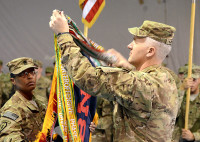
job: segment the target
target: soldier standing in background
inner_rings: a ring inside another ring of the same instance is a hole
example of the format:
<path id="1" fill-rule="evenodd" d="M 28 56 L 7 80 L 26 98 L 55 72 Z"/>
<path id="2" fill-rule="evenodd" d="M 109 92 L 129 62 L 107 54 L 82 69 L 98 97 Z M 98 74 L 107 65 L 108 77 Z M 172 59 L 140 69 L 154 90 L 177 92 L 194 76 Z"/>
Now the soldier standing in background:
<path id="1" fill-rule="evenodd" d="M 8 73 L 6 74 L 2 72 L 3 63 L 4 62 L 0 60 L 0 85 L 1 89 L 0 96 L 1 94 L 0 109 L 7 101 L 8 99 L 9 101 L 10 96 L 14 94 L 15 92 L 13 90 L 13 86 L 10 80 L 10 74 Z"/>
<path id="2" fill-rule="evenodd" d="M 58 10 L 54 10 L 49 24 L 52 29 L 58 36 L 58 43 L 61 49 L 61 54 L 63 67 L 65 68 L 75 84 L 81 89 L 91 95 L 102 97 L 111 101 L 116 101 L 113 112 L 114 132 L 114 142 L 118 141 L 123 142 L 128 142 L 132 141 L 137 142 L 143 141 L 156 142 L 171 142 L 172 134 L 178 109 L 178 93 L 175 80 L 170 73 L 161 64 L 171 50 L 171 45 L 175 30 L 174 27 L 161 23 L 150 21 L 145 21 L 141 27 L 130 28 L 129 31 L 133 36 L 133 41 L 127 46 L 131 50 L 128 61 L 120 56 L 118 52 L 113 50 L 112 53 L 117 56 L 118 60 L 113 66 L 124 67 L 128 64 L 131 64 L 135 66 L 136 70 L 129 70 L 107 67 L 92 67 L 87 58 L 80 53 L 81 49 L 75 43 L 72 36 L 69 33 L 69 29 L 68 22 L 65 17 L 63 12 L 59 12 Z"/>
<path id="3" fill-rule="evenodd" d="M 48 66 L 47 68 L 46 66 L 45 73 L 45 77 L 46 77 L 51 80 L 53 79 L 54 67 Z"/>
<path id="4" fill-rule="evenodd" d="M 1 109 L 0 112 L 0 141 L 3 142 L 23 142 L 34 141 L 39 131 L 41 131 L 44 118 L 45 114 L 45 108 L 33 99 L 33 95 L 32 91 L 35 89 L 36 83 L 36 74 L 35 70 L 36 66 L 34 64 L 32 58 L 22 57 L 13 60 L 8 63 L 7 65 L 9 68 L 11 79 L 12 82 L 16 89 L 16 90 L 15 94 L 11 97 Z"/>
<path id="5" fill-rule="evenodd" d="M 49 96 L 51 84 L 51 80 L 49 80 L 46 76 L 45 78 L 42 74 L 43 68 L 42 62 L 38 60 L 34 60 L 34 64 L 36 65 L 38 69 L 36 69 L 37 74 L 37 78 L 36 87 L 34 90 L 34 98 L 42 104 L 43 104 L 44 107 L 47 107 L 48 103 Z"/>
<path id="6" fill-rule="evenodd" d="M 186 65 L 178 69 L 183 75 L 183 82 L 181 86 L 185 91 L 185 93 L 181 106 L 180 112 L 177 118 L 177 119 L 174 132 L 173 133 L 173 138 L 174 142 L 179 142 L 180 137 L 181 138 L 181 142 L 189 142 L 196 141 L 200 140 L 200 110 L 199 112 L 200 106 L 200 94 L 199 90 L 200 78 L 200 66 L 194 65 L 193 63 L 192 68 L 192 74 L 191 78 L 186 78 L 188 73 L 188 68 L 187 63 Z M 186 130 L 184 129 L 185 121 L 185 116 L 186 96 L 186 92 L 188 88 L 191 88 L 190 103 L 189 111 L 189 115 L 188 130 Z"/>
<path id="7" fill-rule="evenodd" d="M 178 76 L 179 78 L 183 83 L 184 77 L 185 66 L 181 66 L 178 70 Z"/>
<path id="8" fill-rule="evenodd" d="M 99 117 L 98 122 L 98 124 L 95 130 L 96 131 L 92 133 L 92 142 L 112 142 L 113 136 L 113 111 L 114 105 L 113 107 L 113 102 L 112 102 L 100 97 L 97 97 L 97 112 Z"/>

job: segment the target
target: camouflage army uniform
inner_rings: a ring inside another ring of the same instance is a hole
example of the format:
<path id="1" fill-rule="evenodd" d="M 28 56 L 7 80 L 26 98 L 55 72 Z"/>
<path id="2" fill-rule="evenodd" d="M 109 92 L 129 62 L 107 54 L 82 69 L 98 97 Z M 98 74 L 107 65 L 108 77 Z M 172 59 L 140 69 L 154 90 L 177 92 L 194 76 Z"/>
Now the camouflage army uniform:
<path id="1" fill-rule="evenodd" d="M 92 133 L 92 142 L 112 142 L 113 136 L 113 102 L 111 102 L 103 98 L 98 97 L 97 100 L 97 110 L 99 118 L 97 127 L 94 133 Z"/>
<path id="2" fill-rule="evenodd" d="M 193 134 L 195 138 L 195 140 L 200 140 L 200 110 L 199 112 L 200 104 L 200 95 L 198 95 L 198 96 L 194 101 L 190 101 L 190 106 L 188 122 L 188 128 Z M 177 124 L 176 124 L 178 127 L 178 131 L 176 127 L 176 129 L 175 134 L 173 134 L 175 138 L 175 141 L 178 141 L 181 136 L 181 129 L 184 128 L 185 124 L 185 110 L 186 100 L 186 96 L 185 96 L 182 103 L 181 108 L 181 112 L 178 118 Z"/>
<path id="3" fill-rule="evenodd" d="M 114 126 L 114 142 L 118 141 L 123 142 L 142 142 L 146 141 L 151 142 L 157 141 L 158 142 L 170 142 L 178 109 L 178 97 L 176 84 L 174 79 L 170 73 L 165 68 L 160 65 L 149 66 L 141 71 L 129 71 L 117 68 L 105 67 L 98 67 L 94 68 L 84 56 L 80 52 L 80 48 L 75 44 L 71 35 L 67 34 L 61 34 L 58 38 L 58 44 L 60 45 L 62 52 L 62 63 L 75 83 L 79 88 L 92 95 L 103 97 L 111 101 L 115 101 L 113 118 Z M 163 42 L 167 43 L 171 43 L 170 39 L 162 38 Z M 145 30 L 144 32 L 140 34 L 145 34 Z"/>
<path id="4" fill-rule="evenodd" d="M 46 66 L 45 73 L 46 75 L 45 76 L 49 79 L 52 80 L 53 76 L 54 68 L 50 66 L 48 66 L 47 68 Z M 51 74 L 49 75 L 46 74 Z"/>
<path id="5" fill-rule="evenodd" d="M 9 96 L 15 93 L 13 91 L 12 93 L 12 88 L 13 86 L 10 80 L 10 75 L 8 74 L 2 74 L 0 77 L 0 81 L 2 89 L 2 101 L 0 105 L 1 108 L 9 99 L 11 97 Z"/>
<path id="6" fill-rule="evenodd" d="M 199 112 L 200 104 L 200 95 L 198 95 L 194 100 L 190 100 L 189 114 L 188 123 L 188 129 L 192 132 L 194 136 L 196 141 L 199 140 L 200 140 L 200 110 Z M 181 136 L 182 130 L 184 128 L 185 124 L 185 115 L 186 97 L 186 91 L 184 91 L 184 97 L 181 106 L 180 111 L 179 111 L 176 123 L 174 132 L 173 133 L 173 140 L 176 142 L 178 142 Z M 192 67 L 192 73 L 191 77 L 195 78 L 199 78 L 200 76 L 200 67 L 196 65 L 193 64 Z M 179 72 L 181 69 L 181 73 L 183 73 L 185 79 L 187 76 L 188 68 L 187 63 L 186 65 L 180 68 L 179 67 Z"/>
<path id="7" fill-rule="evenodd" d="M 24 140 L 25 141 L 34 141 L 38 132 L 41 130 L 45 113 L 45 109 L 38 103 L 37 104 L 38 108 L 25 98 L 17 91 L 16 92 L 6 104 L 2 107 L 0 111 L 1 115 L 0 120 L 0 141 L 3 142 L 20 142 Z"/>
<path id="8" fill-rule="evenodd" d="M 48 103 L 49 94 L 50 92 L 51 80 L 50 80 L 47 78 L 43 76 L 42 76 L 38 79 L 40 80 L 37 80 L 36 84 L 36 88 L 34 90 L 34 98 L 39 102 L 45 107 L 47 107 Z"/>

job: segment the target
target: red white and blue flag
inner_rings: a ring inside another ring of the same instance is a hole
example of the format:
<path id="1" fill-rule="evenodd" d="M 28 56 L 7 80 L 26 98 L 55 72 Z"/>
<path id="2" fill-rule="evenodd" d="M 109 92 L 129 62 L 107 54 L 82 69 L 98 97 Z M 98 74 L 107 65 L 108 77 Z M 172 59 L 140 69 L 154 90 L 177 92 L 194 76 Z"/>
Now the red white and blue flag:
<path id="1" fill-rule="evenodd" d="M 82 22 L 89 28 L 93 27 L 92 26 L 95 22 L 99 16 L 105 5 L 105 0 L 79 0 L 79 5 L 82 10 L 83 10 L 82 17 Z"/>

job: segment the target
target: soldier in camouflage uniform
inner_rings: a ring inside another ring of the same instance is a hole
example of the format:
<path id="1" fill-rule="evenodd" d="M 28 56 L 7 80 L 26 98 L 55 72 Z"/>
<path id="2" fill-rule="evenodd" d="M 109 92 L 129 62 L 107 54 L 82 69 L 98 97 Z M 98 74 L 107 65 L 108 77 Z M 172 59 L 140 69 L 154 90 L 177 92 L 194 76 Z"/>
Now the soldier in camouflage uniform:
<path id="1" fill-rule="evenodd" d="M 14 94 L 13 89 L 12 91 L 13 86 L 10 80 L 10 76 L 9 73 L 6 74 L 1 71 L 3 63 L 0 59 L 0 82 L 2 89 L 2 93 L 0 94 L 2 99 L 0 102 L 0 108 L 9 100 L 10 96 Z"/>
<path id="2" fill-rule="evenodd" d="M 36 79 L 35 66 L 32 59 L 25 57 L 21 57 L 23 58 L 18 58 L 11 61 L 6 65 L 10 68 L 9 69 L 12 83 L 15 85 L 16 90 L 15 94 L 11 97 L 1 109 L 0 112 L 0 141 L 3 142 L 25 142 L 34 141 L 38 132 L 41 131 L 42 126 L 45 113 L 45 108 L 42 107 L 39 103 L 32 99 L 33 94 L 32 92 L 34 89 L 36 85 Z"/>
<path id="3" fill-rule="evenodd" d="M 135 66 L 136 70 L 128 70 L 119 68 L 107 67 L 92 67 L 87 58 L 80 53 L 80 47 L 75 44 L 72 37 L 69 33 L 69 28 L 68 23 L 62 11 L 60 14 L 56 9 L 51 17 L 50 26 L 55 33 L 58 34 L 58 43 L 60 46 L 62 55 L 62 63 L 63 65 L 74 82 L 79 88 L 91 95 L 102 97 L 111 101 L 115 101 L 114 110 L 113 108 L 114 136 L 113 141 L 128 142 L 170 142 L 171 140 L 173 130 L 178 109 L 178 95 L 175 81 L 170 72 L 166 70 L 166 68 L 160 65 L 171 49 L 171 45 L 175 30 L 174 27 L 164 24 L 151 21 L 145 21 L 141 27 L 131 28 L 129 30 L 134 37 L 133 41 L 127 46 L 131 50 L 128 62 L 118 56 L 118 61 L 113 65 L 118 66 L 118 63 L 123 66 L 129 63 Z"/>
<path id="4" fill-rule="evenodd" d="M 95 131 L 92 135 L 92 142 L 112 142 L 113 136 L 113 106 L 113 102 L 111 102 L 103 98 L 99 97 L 97 97 L 97 112 L 99 117 L 98 122 L 98 124 Z"/>
<path id="5" fill-rule="evenodd" d="M 185 66 L 181 66 L 178 70 L 178 76 L 181 81 L 185 80 L 184 79 L 184 76 Z"/>
<path id="6" fill-rule="evenodd" d="M 200 104 L 199 86 L 200 82 L 200 66 L 194 65 L 193 63 L 192 68 L 192 78 L 186 78 L 188 73 L 188 65 L 181 67 L 181 71 L 184 75 L 184 80 L 182 86 L 185 90 L 185 94 L 182 102 L 179 117 L 178 115 L 177 120 L 175 130 L 173 133 L 173 140 L 176 142 L 178 142 L 181 136 L 181 139 L 184 139 L 185 142 L 190 141 L 194 141 L 200 140 L 200 110 L 199 112 Z M 188 130 L 183 129 L 185 125 L 185 115 L 186 97 L 186 92 L 188 88 L 189 87 L 191 88 L 190 101 L 190 105 L 189 110 L 190 108 L 189 115 Z"/>
<path id="7" fill-rule="evenodd" d="M 36 88 L 34 90 L 34 98 L 42 104 L 43 104 L 44 107 L 47 107 L 48 103 L 49 96 L 51 83 L 51 79 L 50 81 L 47 77 L 42 76 L 43 65 L 42 64 L 39 60 L 34 60 L 34 64 L 39 68 L 37 70 L 36 68 L 37 74 L 37 79 Z"/>
<path id="8" fill-rule="evenodd" d="M 46 77 L 51 80 L 52 80 L 54 71 L 54 68 L 50 66 L 48 66 L 47 68 L 46 66 L 45 73 L 45 77 Z"/>

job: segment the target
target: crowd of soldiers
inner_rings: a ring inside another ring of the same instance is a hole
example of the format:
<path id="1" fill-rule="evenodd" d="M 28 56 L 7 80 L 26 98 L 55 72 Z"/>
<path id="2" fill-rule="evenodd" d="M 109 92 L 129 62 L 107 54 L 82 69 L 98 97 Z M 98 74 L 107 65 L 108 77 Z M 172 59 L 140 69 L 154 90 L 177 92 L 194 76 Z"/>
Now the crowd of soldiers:
<path id="1" fill-rule="evenodd" d="M 186 95 L 186 91 L 188 86 L 192 86 L 191 91 L 190 105 L 189 122 L 189 129 L 191 133 L 195 138 L 196 141 L 200 139 L 200 110 L 199 112 L 200 104 L 199 86 L 200 82 L 200 66 L 194 65 L 193 63 L 192 70 L 192 79 L 188 80 L 187 77 L 188 66 L 186 65 L 179 68 L 178 73 L 178 79 L 184 86 L 185 90 L 185 94 L 182 102 L 181 107 L 178 113 L 174 130 L 173 135 L 173 141 L 179 141 L 180 138 L 182 138 L 182 130 L 184 127 L 185 111 Z M 98 124 L 95 131 L 92 136 L 92 141 L 97 142 L 111 142 L 113 135 L 112 129 L 113 131 L 113 108 L 115 102 L 109 101 L 103 98 L 97 97 L 97 112 L 99 117 Z M 42 75 L 42 70 L 43 66 L 40 60 L 33 60 L 34 63 L 37 68 L 36 88 L 34 90 L 34 99 L 46 109 L 48 102 L 49 93 L 54 69 L 53 67 L 47 67 L 45 70 L 45 76 Z M 8 101 L 15 92 L 14 86 L 10 80 L 10 73 L 3 73 L 2 70 L 3 61 L 0 60 L 0 95 L 1 107 Z"/>
<path id="2" fill-rule="evenodd" d="M 112 49 L 107 51 L 117 57 L 118 61 L 108 67 L 93 67 L 90 63 L 80 52 L 80 47 L 74 43 L 72 36 L 69 33 L 69 27 L 66 19 L 63 13 L 54 9 L 50 23 L 50 28 L 58 35 L 58 43 L 62 51 L 62 65 L 66 69 L 76 85 L 91 95 L 97 96 L 97 111 L 99 118 L 95 131 L 92 135 L 92 142 L 130 142 L 128 141 L 138 142 L 142 141 L 149 142 L 176 142 L 180 141 L 185 142 L 196 141 L 200 141 L 200 94 L 199 90 L 200 80 L 200 66 L 192 64 L 192 76 L 188 79 L 188 66 L 187 64 L 179 68 L 178 75 L 166 67 L 161 64 L 170 51 L 175 28 L 166 24 L 150 21 L 144 21 L 141 27 L 131 28 L 128 31 L 135 37 L 128 47 L 131 51 L 128 61 L 119 53 Z M 27 141 L 34 141 L 38 132 L 41 131 L 42 125 L 47 107 L 52 78 L 54 69 L 51 67 L 46 68 L 45 72 L 46 76 L 42 76 L 43 66 L 41 61 L 32 59 L 27 57 L 21 57 L 8 62 L 9 74 L 2 73 L 2 61 L 0 61 L 0 141 L 4 142 Z M 190 105 L 188 129 L 184 129 L 185 117 L 186 91 L 190 87 Z M 158 51 L 166 49 L 166 53 Z M 148 40 L 148 47 L 146 41 L 146 40 Z"/>

